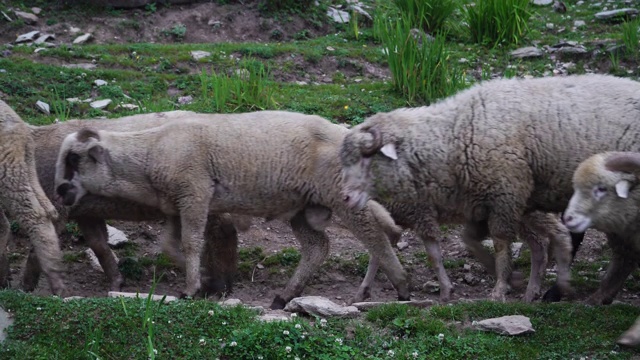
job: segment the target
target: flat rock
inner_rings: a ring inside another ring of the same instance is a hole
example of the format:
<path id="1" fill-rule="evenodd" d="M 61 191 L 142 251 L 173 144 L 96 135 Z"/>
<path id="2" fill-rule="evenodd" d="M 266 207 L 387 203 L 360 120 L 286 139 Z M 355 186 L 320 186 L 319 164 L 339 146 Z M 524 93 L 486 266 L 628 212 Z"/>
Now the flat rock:
<path id="1" fill-rule="evenodd" d="M 232 299 L 227 299 L 221 302 L 220 303 L 221 306 L 233 306 L 242 305 L 242 301 L 240 299 L 234 298 L 230 298 Z"/>
<path id="2" fill-rule="evenodd" d="M 0 308 L 0 343 L 4 341 L 6 338 L 6 332 L 9 327 L 13 324 L 13 320 L 9 314 L 4 309 Z"/>
<path id="3" fill-rule="evenodd" d="M 518 258 L 520 255 L 523 244 L 522 242 L 515 242 L 511 244 L 511 250 L 513 259 L 514 258 Z"/>
<path id="4" fill-rule="evenodd" d="M 188 96 L 181 96 L 178 98 L 178 102 L 179 104 L 184 105 L 189 104 L 193 102 L 193 97 L 190 95 L 186 95 Z"/>
<path id="5" fill-rule="evenodd" d="M 45 114 L 49 115 L 50 113 L 50 108 L 48 104 L 42 101 L 38 100 L 36 103 L 36 106 L 38 109 L 39 110 Z"/>
<path id="6" fill-rule="evenodd" d="M 63 64 L 62 67 L 69 68 L 79 68 L 87 70 L 91 70 L 96 68 L 97 67 L 95 64 L 89 63 L 81 63 L 79 64 Z"/>
<path id="7" fill-rule="evenodd" d="M 411 306 L 420 307 L 428 307 L 437 304 L 437 302 L 433 300 L 425 299 L 427 300 L 398 301 L 384 302 L 360 302 L 354 303 L 351 305 L 361 311 L 366 311 L 370 309 L 381 305 L 390 304 L 406 304 Z"/>
<path id="8" fill-rule="evenodd" d="M 25 24 L 32 25 L 38 22 L 38 18 L 35 14 L 19 11 L 14 11 L 14 14 L 19 18 L 23 20 Z"/>
<path id="9" fill-rule="evenodd" d="M 92 36 L 92 34 L 90 33 L 86 33 L 74 39 L 73 44 L 82 44 L 87 42 Z"/>
<path id="10" fill-rule="evenodd" d="M 329 6 L 326 14 L 336 22 L 339 23 L 348 23 L 350 20 L 350 15 L 348 12 L 336 9 L 336 8 Z"/>
<path id="11" fill-rule="evenodd" d="M 129 110 L 135 110 L 139 108 L 139 106 L 134 104 L 120 104 L 119 107 Z"/>
<path id="12" fill-rule="evenodd" d="M 535 5 L 544 6 L 549 5 L 553 3 L 553 0 L 534 0 L 531 2 Z"/>
<path id="13" fill-rule="evenodd" d="M 480 321 L 474 321 L 472 325 L 479 329 L 479 330 L 496 332 L 503 335 L 520 335 L 535 332 L 529 318 L 521 315 L 511 315 L 495 318 L 487 319 Z"/>
<path id="14" fill-rule="evenodd" d="M 146 299 L 148 296 L 148 294 L 144 294 L 136 293 L 125 292 L 109 291 L 108 293 L 108 297 L 116 298 L 120 297 L 135 298 L 139 298 Z M 165 301 L 165 302 L 169 302 L 179 300 L 174 296 L 166 295 Z M 155 301 L 160 301 L 165 295 L 159 295 L 153 294 L 151 298 Z"/>
<path id="15" fill-rule="evenodd" d="M 90 103 L 90 105 L 92 108 L 99 109 L 103 109 L 107 107 L 113 101 L 110 99 L 105 99 L 101 100 L 97 100 Z"/>
<path id="16" fill-rule="evenodd" d="M 38 15 L 41 13 L 42 9 L 38 7 L 32 7 L 31 10 L 33 14 Z"/>
<path id="17" fill-rule="evenodd" d="M 20 43 L 29 41 L 33 41 L 35 37 L 39 34 L 40 34 L 40 31 L 32 31 L 18 36 L 14 42 L 16 43 Z"/>
<path id="18" fill-rule="evenodd" d="M 80 28 L 72 26 L 70 26 L 69 31 L 70 33 L 74 34 L 80 32 L 81 30 Z"/>
<path id="19" fill-rule="evenodd" d="M 84 297 L 80 296 L 69 296 L 71 297 L 67 297 L 63 299 L 63 302 L 67 302 L 81 299 L 84 299 Z"/>
<path id="20" fill-rule="evenodd" d="M 98 79 L 94 81 L 94 84 L 99 87 L 102 86 L 107 85 L 108 83 L 107 81 L 100 79 Z"/>
<path id="21" fill-rule="evenodd" d="M 534 46 L 528 46 L 530 47 L 525 47 L 517 49 L 511 52 L 510 55 L 515 58 L 523 58 L 540 57 L 544 55 L 544 52 L 540 49 Z"/>
<path id="22" fill-rule="evenodd" d="M 33 42 L 36 44 L 42 44 L 49 40 L 54 40 L 55 38 L 55 36 L 51 34 L 42 34 Z"/>
<path id="23" fill-rule="evenodd" d="M 284 311 L 304 313 L 326 317 L 349 317 L 356 316 L 360 311 L 354 306 L 342 306 L 335 303 L 325 297 L 319 296 L 308 296 L 306 297 L 300 297 L 292 299 L 285 307 Z"/>
<path id="24" fill-rule="evenodd" d="M 282 310 L 271 310 L 257 317 L 258 320 L 266 322 L 281 321 L 291 321 L 290 314 Z"/>
<path id="25" fill-rule="evenodd" d="M 600 12 L 594 15 L 596 19 L 598 19 L 602 20 L 631 15 L 636 15 L 640 12 L 639 11 L 638 9 L 630 8 L 625 8 L 621 9 L 618 9 Z"/>
<path id="26" fill-rule="evenodd" d="M 399 250 L 403 250 L 407 248 L 409 245 L 409 243 L 405 241 L 401 241 L 396 244 L 398 245 L 396 245 Z"/>
<path id="27" fill-rule="evenodd" d="M 190 52 L 193 59 L 195 60 L 199 60 L 203 58 L 209 57 L 211 54 L 210 52 L 198 50 L 195 50 Z"/>
<path id="28" fill-rule="evenodd" d="M 124 232 L 116 228 L 109 225 L 107 225 L 108 237 L 108 244 L 112 247 L 116 248 L 128 242 L 129 240 Z"/>

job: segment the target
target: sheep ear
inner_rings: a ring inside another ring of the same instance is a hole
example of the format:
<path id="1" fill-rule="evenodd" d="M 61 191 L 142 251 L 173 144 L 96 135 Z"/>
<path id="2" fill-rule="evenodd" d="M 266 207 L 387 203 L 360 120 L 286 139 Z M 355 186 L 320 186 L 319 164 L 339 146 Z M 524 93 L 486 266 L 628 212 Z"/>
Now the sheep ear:
<path id="1" fill-rule="evenodd" d="M 629 190 L 631 186 L 630 182 L 626 180 L 622 180 L 615 184 L 616 192 L 616 194 L 621 198 L 627 198 L 629 193 Z"/>
<path id="2" fill-rule="evenodd" d="M 108 151 L 103 148 L 102 146 L 98 145 L 93 145 L 88 151 L 88 155 L 91 160 L 96 163 L 100 163 L 103 164 L 107 162 L 108 158 Z"/>
<path id="3" fill-rule="evenodd" d="M 398 160 L 395 144 L 393 143 L 388 143 L 383 146 L 380 150 L 384 155 L 394 160 Z"/>

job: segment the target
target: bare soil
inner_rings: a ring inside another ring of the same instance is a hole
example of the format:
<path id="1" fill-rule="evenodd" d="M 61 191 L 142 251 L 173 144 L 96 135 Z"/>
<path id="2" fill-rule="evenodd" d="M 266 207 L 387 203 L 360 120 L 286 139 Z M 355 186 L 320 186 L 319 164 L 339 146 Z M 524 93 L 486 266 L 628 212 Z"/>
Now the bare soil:
<path id="1" fill-rule="evenodd" d="M 264 42 L 291 40 L 301 30 L 308 30 L 311 37 L 331 33 L 331 25 L 316 27 L 295 16 L 279 21 L 261 16 L 256 3 L 224 5 L 207 3 L 159 8 L 152 14 L 142 9 L 123 11 L 113 14 L 86 16 L 79 14 L 46 26 L 46 18 L 54 16 L 44 12 L 38 25 L 21 27 L 19 33 L 25 33 L 32 30 L 55 34 L 57 43 L 69 43 L 81 33 L 90 32 L 94 34 L 93 44 L 140 42 L 162 43 L 175 41 L 174 37 L 165 35 L 177 24 L 187 25 L 183 43 L 239 42 L 243 41 Z M 471 267 L 468 271 L 459 265 L 447 271 L 455 284 L 454 299 L 467 298 L 487 298 L 495 282 L 470 255 L 460 241 L 460 227 L 452 227 L 442 242 L 443 253 L 445 260 L 460 260 Z M 274 297 L 284 286 L 289 277 L 288 269 L 283 268 L 278 271 L 255 267 L 252 279 L 241 279 L 236 283 L 234 292 L 230 296 L 251 304 L 268 306 Z M 363 277 L 350 272 L 344 272 L 334 261 L 325 265 L 304 291 L 304 295 L 322 295 L 341 303 L 355 293 Z M 438 299 L 438 293 L 429 282 L 438 283 L 434 273 L 423 260 L 424 246 L 412 233 L 406 232 L 401 240 L 409 243 L 409 247 L 399 252 L 412 278 L 414 299 Z M 240 248 L 262 247 L 267 255 L 287 247 L 299 247 L 288 225 L 279 221 L 266 222 L 257 218 L 249 231 L 240 234 Z M 68 286 L 72 296 L 106 296 L 109 285 L 104 275 L 92 267 L 86 257 L 81 256 L 66 262 Z M 113 226 L 123 230 L 137 246 L 135 257 L 153 256 L 159 252 L 158 239 L 160 223 L 136 223 L 114 222 Z M 335 219 L 327 231 L 331 241 L 331 256 L 351 262 L 355 254 L 365 252 L 363 245 Z M 337 67 L 336 60 L 328 56 L 314 64 L 301 59 L 295 60 L 296 72 L 275 71 L 280 79 L 287 81 L 301 81 L 309 78 L 303 74 L 331 74 Z M 592 262 L 602 262 L 604 237 L 596 231 L 589 231 L 577 259 Z M 27 239 L 16 235 L 9 248 L 13 260 L 11 266 L 14 289 L 19 286 L 20 273 L 29 247 Z M 184 275 L 178 270 L 166 271 L 163 281 L 158 284 L 156 293 L 178 295 L 184 283 Z M 396 294 L 386 276 L 380 273 L 376 280 L 371 300 L 378 301 L 396 300 Z M 150 290 L 153 274 L 148 268 L 140 281 L 128 280 L 122 291 L 146 293 Z M 360 76 L 365 73 L 374 78 L 388 77 L 388 70 L 375 68 L 370 64 L 361 64 L 346 71 L 348 76 Z M 63 249 L 68 256 L 84 251 L 86 247 L 76 237 L 66 234 L 63 238 Z M 0 42 L 15 41 L 16 31 L 3 22 L 0 28 Z M 625 289 L 618 295 L 617 300 L 634 303 L 638 302 L 636 294 Z M 42 278 L 36 294 L 50 295 L 48 283 Z M 513 290 L 509 295 L 509 300 L 520 300 L 524 292 L 524 288 Z M 588 291 L 583 291 L 578 299 L 587 297 Z M 71 33 L 72 27 L 80 28 L 80 32 Z M 124 255 L 118 249 L 119 258 Z"/>

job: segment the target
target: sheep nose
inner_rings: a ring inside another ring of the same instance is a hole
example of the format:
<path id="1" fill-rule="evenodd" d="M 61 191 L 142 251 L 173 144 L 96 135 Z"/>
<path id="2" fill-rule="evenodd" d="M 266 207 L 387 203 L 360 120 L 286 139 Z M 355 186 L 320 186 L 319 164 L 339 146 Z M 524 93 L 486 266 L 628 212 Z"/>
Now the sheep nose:
<path id="1" fill-rule="evenodd" d="M 573 216 L 569 215 L 563 215 L 562 220 L 563 218 L 563 223 L 565 223 L 565 224 L 572 221 L 574 218 Z"/>
<path id="2" fill-rule="evenodd" d="M 348 202 L 350 200 L 350 196 L 348 195 L 344 195 L 343 197 L 343 201 Z"/>

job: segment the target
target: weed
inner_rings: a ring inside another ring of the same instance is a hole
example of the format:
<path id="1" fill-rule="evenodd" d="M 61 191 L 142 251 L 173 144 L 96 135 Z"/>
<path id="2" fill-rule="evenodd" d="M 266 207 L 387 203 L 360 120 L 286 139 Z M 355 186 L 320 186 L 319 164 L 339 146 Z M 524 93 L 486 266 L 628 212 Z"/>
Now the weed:
<path id="1" fill-rule="evenodd" d="M 279 265 L 289 267 L 295 267 L 299 263 L 301 255 L 295 248 L 287 247 L 278 252 L 271 256 L 267 256 L 263 262 L 264 266 L 270 266 Z"/>
<path id="2" fill-rule="evenodd" d="M 63 262 L 67 264 L 72 263 L 76 263 L 81 262 L 84 257 L 84 252 L 69 252 L 63 254 Z"/>
<path id="3" fill-rule="evenodd" d="M 67 232 L 68 233 L 77 238 L 81 236 L 82 234 L 77 223 L 73 221 L 71 221 L 65 224 L 65 229 Z"/>
<path id="4" fill-rule="evenodd" d="M 447 20 L 458 7 L 458 1 L 454 0 L 394 0 L 394 3 L 401 9 L 403 18 L 414 28 L 422 29 L 429 33 L 434 33 L 442 31 Z"/>
<path id="5" fill-rule="evenodd" d="M 640 22 L 640 18 L 630 21 L 625 21 L 622 25 L 622 38 L 625 48 L 625 53 L 628 58 L 634 60 L 638 59 L 639 54 L 639 40 Z"/>
<path id="6" fill-rule="evenodd" d="M 474 5 L 465 7 L 464 13 L 468 24 L 471 38 L 474 42 L 482 44 L 489 44 L 494 47 L 501 44 L 517 44 L 522 43 L 524 37 L 528 30 L 528 21 L 532 14 L 529 9 L 530 5 L 530 0 L 477 0 Z"/>
<path id="7" fill-rule="evenodd" d="M 186 34 L 187 29 L 185 25 L 181 23 L 178 23 L 173 26 L 169 29 L 164 29 L 160 32 L 165 36 L 167 37 L 171 36 L 174 40 L 181 41 L 183 40 Z"/>
<path id="8" fill-rule="evenodd" d="M 140 280 L 144 272 L 144 268 L 140 261 L 133 257 L 127 257 L 122 259 L 121 259 L 118 265 L 119 270 L 123 276 L 127 279 Z"/>

